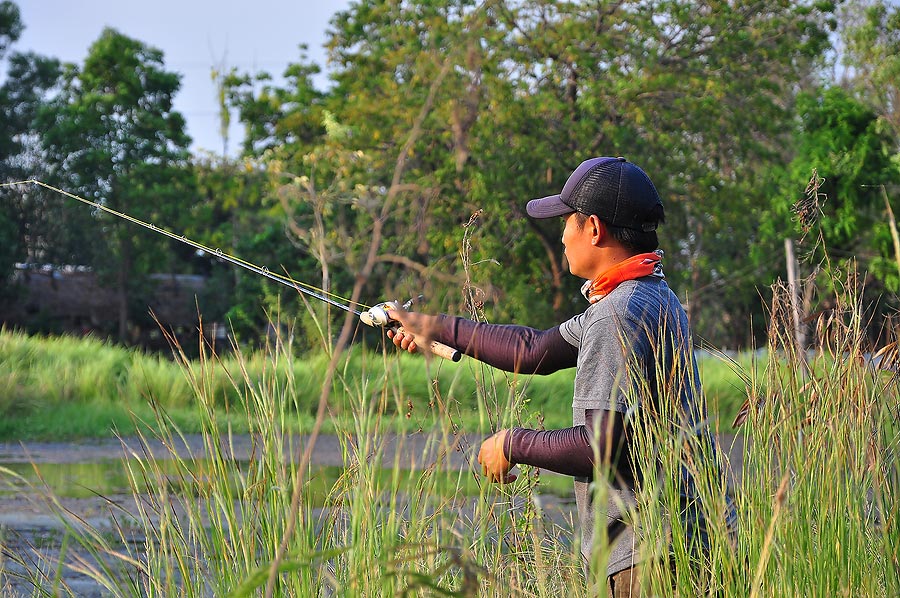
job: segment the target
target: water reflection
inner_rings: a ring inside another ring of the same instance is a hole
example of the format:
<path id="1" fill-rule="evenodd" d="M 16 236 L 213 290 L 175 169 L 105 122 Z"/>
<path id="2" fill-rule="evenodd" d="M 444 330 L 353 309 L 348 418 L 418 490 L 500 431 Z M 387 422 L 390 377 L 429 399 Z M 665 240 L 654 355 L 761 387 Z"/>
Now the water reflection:
<path id="1" fill-rule="evenodd" d="M 147 479 L 137 476 L 132 485 L 127 468 L 129 462 L 119 459 L 105 459 L 92 461 L 61 463 L 44 463 L 0 462 L 0 466 L 13 472 L 22 479 L 0 472 L 0 500 L 47 487 L 51 494 L 61 498 L 74 498 L 111 497 L 146 493 L 150 490 Z M 195 495 L 203 491 L 204 481 L 210 479 L 212 462 L 204 458 L 180 463 L 170 460 L 157 460 L 155 466 L 170 479 L 172 490 L 179 493 L 186 488 L 192 488 Z M 347 472 L 346 468 L 333 466 L 312 467 L 305 479 L 305 495 L 309 505 L 315 507 L 324 506 L 335 486 Z M 430 472 L 429 476 L 436 476 L 434 489 L 438 494 L 478 496 L 480 489 L 479 480 L 469 472 Z M 570 481 L 566 477 L 544 475 L 541 479 L 541 493 L 567 497 L 571 491 Z M 391 468 L 378 470 L 382 482 L 389 482 L 395 473 Z M 408 479 L 421 476 L 423 472 L 419 470 L 404 470 L 400 475 Z M 235 462 L 238 472 L 246 473 L 252 465 L 250 461 Z M 192 484 L 183 484 L 184 464 L 190 468 Z M 231 481 L 233 490 L 240 494 L 240 483 L 236 473 Z M 133 462 L 130 466 L 139 471 Z"/>

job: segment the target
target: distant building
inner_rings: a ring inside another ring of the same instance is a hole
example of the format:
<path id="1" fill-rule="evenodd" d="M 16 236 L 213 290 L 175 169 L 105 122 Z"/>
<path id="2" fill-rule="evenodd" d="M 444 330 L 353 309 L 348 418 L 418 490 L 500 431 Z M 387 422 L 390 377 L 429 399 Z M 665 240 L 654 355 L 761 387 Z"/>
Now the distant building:
<path id="1" fill-rule="evenodd" d="M 13 280 L 19 290 L 15 299 L 0 305 L 0 323 L 29 330 L 38 329 L 42 331 L 106 336 L 116 329 L 118 310 L 116 289 L 100 285 L 97 275 L 86 266 L 17 264 Z M 198 297 L 202 297 L 206 284 L 206 277 L 198 275 L 160 273 L 149 276 L 155 287 L 144 300 L 147 304 L 141 315 L 152 312 L 161 325 L 180 334 L 196 334 L 199 325 L 198 308 Z M 164 342 L 158 326 L 145 316 L 142 320 L 151 324 L 133 325 L 132 340 L 135 344 L 151 346 Z M 225 339 L 225 326 L 204 321 L 205 335 Z"/>

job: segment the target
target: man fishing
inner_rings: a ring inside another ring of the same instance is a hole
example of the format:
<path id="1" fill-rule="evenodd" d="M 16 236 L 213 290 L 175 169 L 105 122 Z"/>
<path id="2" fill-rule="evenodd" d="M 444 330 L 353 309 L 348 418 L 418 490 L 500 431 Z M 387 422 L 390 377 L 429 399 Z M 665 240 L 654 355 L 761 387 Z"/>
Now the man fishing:
<path id="1" fill-rule="evenodd" d="M 664 279 L 656 229 L 664 220 L 664 208 L 656 188 L 642 169 L 623 158 L 597 157 L 584 162 L 571 174 L 560 193 L 528 202 L 526 211 L 532 218 L 564 218 L 562 241 L 571 274 L 586 280 L 582 289 L 587 305 L 585 311 L 545 331 L 523 326 L 479 323 L 465 318 L 390 310 L 389 315 L 402 324 L 402 331 L 388 333 L 398 347 L 414 353 L 425 339 L 445 344 L 498 369 L 524 374 L 547 374 L 574 366 L 573 427 L 558 430 L 504 429 L 483 441 L 478 456 L 484 475 L 495 482 L 511 481 L 510 469 L 519 463 L 573 476 L 584 560 L 589 561 L 593 544 L 594 514 L 591 485 L 596 471 L 612 471 L 605 514 L 610 553 L 606 572 L 611 596 L 640 596 L 638 566 L 641 537 L 628 512 L 636 506 L 636 486 L 643 476 L 656 473 L 638 471 L 633 460 L 635 415 L 645 402 L 649 407 L 662 400 L 677 401 L 688 428 L 706 419 L 685 311 Z M 683 513 L 689 543 L 705 544 L 705 522 L 689 477 L 682 472 Z"/>

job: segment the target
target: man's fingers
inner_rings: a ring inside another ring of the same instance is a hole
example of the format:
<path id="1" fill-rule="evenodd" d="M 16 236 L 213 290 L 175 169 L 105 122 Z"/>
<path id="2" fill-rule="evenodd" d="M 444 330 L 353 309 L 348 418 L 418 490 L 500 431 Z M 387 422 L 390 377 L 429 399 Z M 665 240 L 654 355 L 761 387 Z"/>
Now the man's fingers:
<path id="1" fill-rule="evenodd" d="M 504 474 L 496 475 L 492 474 L 490 475 L 485 471 L 484 477 L 487 477 L 491 483 L 502 484 L 506 484 L 514 482 L 518 477 L 514 474 Z"/>
<path id="2" fill-rule="evenodd" d="M 403 349 L 412 352 L 416 350 L 417 346 L 415 342 L 415 338 L 411 335 L 407 334 L 399 333 L 402 337 L 400 345 Z"/>
<path id="3" fill-rule="evenodd" d="M 418 347 L 414 336 L 410 334 L 389 329 L 387 333 L 388 336 L 396 346 L 411 353 L 417 351 Z"/>

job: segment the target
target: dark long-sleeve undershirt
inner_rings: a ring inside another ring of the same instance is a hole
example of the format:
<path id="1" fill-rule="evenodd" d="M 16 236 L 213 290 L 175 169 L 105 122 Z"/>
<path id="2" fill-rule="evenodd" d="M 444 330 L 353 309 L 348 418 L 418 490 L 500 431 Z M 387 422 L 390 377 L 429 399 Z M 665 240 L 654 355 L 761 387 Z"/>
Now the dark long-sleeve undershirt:
<path id="1" fill-rule="evenodd" d="M 507 434 L 504 451 L 511 464 L 525 464 L 576 477 L 592 478 L 596 454 L 603 462 L 611 465 L 617 477 L 631 478 L 631 470 L 627 456 L 624 416 L 617 412 L 602 410 L 586 410 L 585 424 L 564 429 L 543 431 L 523 428 L 514 428 Z M 507 371 L 528 374 L 547 374 L 577 365 L 577 350 L 562 337 L 558 326 L 547 330 L 539 330 L 523 326 L 485 324 L 462 318 L 441 315 L 437 317 L 437 326 L 433 332 L 434 340 L 454 347 L 468 355 L 492 366 Z"/>
<path id="2" fill-rule="evenodd" d="M 609 465 L 614 477 L 629 479 L 633 476 L 625 447 L 627 437 L 623 413 L 604 410 L 586 410 L 585 424 L 563 429 L 543 431 L 514 427 L 507 436 L 504 452 L 511 464 L 525 464 L 576 477 L 593 478 L 595 460 L 598 456 L 602 465 Z"/>
<path id="3" fill-rule="evenodd" d="M 505 371 L 528 374 L 547 374 L 577 365 L 577 350 L 562 337 L 558 326 L 547 330 L 542 330 L 516 325 L 501 325 L 481 323 L 463 318 L 447 316 L 438 316 L 433 339 L 451 346 L 478 360 Z"/>

